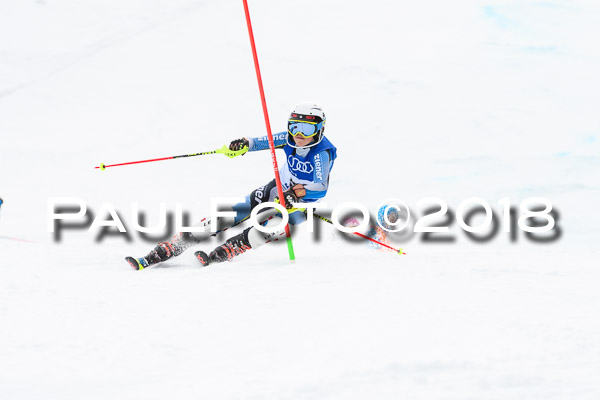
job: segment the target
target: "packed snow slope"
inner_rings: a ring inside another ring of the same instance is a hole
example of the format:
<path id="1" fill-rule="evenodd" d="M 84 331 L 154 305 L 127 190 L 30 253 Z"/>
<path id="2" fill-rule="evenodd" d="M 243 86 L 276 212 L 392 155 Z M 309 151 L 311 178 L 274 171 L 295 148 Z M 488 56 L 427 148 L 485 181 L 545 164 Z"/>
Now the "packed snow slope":
<path id="1" fill-rule="evenodd" d="M 211 198 L 243 196 L 273 178 L 269 152 L 252 153 L 234 159 L 213 155 L 100 170 L 94 166 L 213 150 L 240 136 L 260 136 L 266 133 L 241 1 L 137 0 L 101 1 L 27 0 L 0 3 L 0 150 L 0 298 L 0 398 L 5 399 L 162 399 L 167 397 L 197 399 L 599 399 L 600 345 L 598 235 L 600 192 L 600 90 L 599 5 L 592 1 L 463 1 L 457 2 L 249 1 L 273 131 L 284 131 L 291 106 L 306 99 L 322 104 L 327 115 L 326 135 L 339 148 L 326 201 L 330 209 L 346 201 L 363 203 L 373 214 L 384 199 L 401 198 L 414 212 L 408 235 L 387 238 L 407 255 L 377 250 L 363 241 L 345 238 L 331 226 L 315 220 L 316 235 L 299 226 L 293 237 L 298 263 L 291 265 L 281 242 L 248 252 L 232 262 L 200 269 L 191 250 L 163 265 L 135 272 L 122 260 L 126 255 L 141 256 L 154 246 L 133 231 L 131 203 L 138 202 L 150 225 L 158 221 L 160 202 L 173 212 L 178 201 L 195 221 L 208 212 Z M 558 213 L 556 240 L 538 244 L 513 225 L 514 238 L 502 228 L 482 242 L 474 241 L 450 218 L 450 242 L 430 242 L 423 233 L 410 233 L 415 222 L 431 204 L 417 205 L 420 199 L 432 196 L 443 199 L 455 214 L 460 202 L 474 195 L 487 201 L 500 217 L 503 197 L 516 207 L 528 197 L 546 197 Z M 64 230 L 60 242 L 47 230 L 51 197 L 77 197 L 101 220 L 102 204 L 113 204 L 131 234 L 97 238 L 98 231 Z M 196 247 L 210 251 L 227 235 Z"/>

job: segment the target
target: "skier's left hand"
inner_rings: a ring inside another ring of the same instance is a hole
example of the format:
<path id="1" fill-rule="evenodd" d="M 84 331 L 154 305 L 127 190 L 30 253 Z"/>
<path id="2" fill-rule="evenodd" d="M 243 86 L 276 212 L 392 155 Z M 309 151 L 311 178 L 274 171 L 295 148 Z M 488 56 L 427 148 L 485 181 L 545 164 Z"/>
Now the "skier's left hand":
<path id="1" fill-rule="evenodd" d="M 291 187 L 283 193 L 285 201 L 285 205 L 287 209 L 293 208 L 292 203 L 297 203 L 299 199 L 306 195 L 306 191 L 303 185 L 299 184 L 295 184 L 295 185 Z"/>

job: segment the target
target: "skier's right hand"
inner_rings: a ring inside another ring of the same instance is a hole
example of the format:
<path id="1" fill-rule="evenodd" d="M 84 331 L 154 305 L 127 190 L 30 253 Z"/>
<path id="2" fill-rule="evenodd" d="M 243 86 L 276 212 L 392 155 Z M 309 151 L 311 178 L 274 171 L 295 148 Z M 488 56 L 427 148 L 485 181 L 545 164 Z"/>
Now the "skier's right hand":
<path id="1" fill-rule="evenodd" d="M 236 139 L 232 141 L 229 145 L 229 150 L 236 151 L 240 150 L 245 147 L 249 147 L 249 140 L 245 137 L 237 139 Z"/>
<path id="2" fill-rule="evenodd" d="M 293 208 L 293 203 L 298 203 L 299 199 L 303 198 L 306 194 L 306 191 L 303 185 L 299 184 L 295 184 L 292 180 L 291 185 L 294 184 L 294 186 L 290 187 L 287 191 L 283 192 L 284 197 L 285 201 L 285 208 L 289 209 Z"/>

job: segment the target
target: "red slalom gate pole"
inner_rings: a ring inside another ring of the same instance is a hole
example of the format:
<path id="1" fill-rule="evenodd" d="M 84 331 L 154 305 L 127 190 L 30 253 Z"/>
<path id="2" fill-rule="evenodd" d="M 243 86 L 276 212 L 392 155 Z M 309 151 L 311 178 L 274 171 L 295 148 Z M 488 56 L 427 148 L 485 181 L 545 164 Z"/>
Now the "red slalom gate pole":
<path id="1" fill-rule="evenodd" d="M 281 203 L 285 208 L 285 201 L 283 193 L 275 151 L 274 142 L 272 134 L 265 97 L 258 59 L 253 33 L 247 0 L 243 0 L 243 2 L 250 41 L 257 78 L 262 104 L 268 139 L 273 165 L 278 194 Z M 285 227 L 288 249 L 290 261 L 294 262 L 295 258 L 289 227 L 289 223 Z"/>

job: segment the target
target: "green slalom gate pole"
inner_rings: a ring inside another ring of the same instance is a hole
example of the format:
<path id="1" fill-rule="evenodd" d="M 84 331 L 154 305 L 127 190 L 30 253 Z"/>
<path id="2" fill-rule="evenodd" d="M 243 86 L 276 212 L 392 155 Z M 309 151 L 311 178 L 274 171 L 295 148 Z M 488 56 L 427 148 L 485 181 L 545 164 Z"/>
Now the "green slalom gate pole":
<path id="1" fill-rule="evenodd" d="M 256 49 L 247 1 L 248 0 L 243 0 L 243 2 L 248 30 L 256 73 L 259 88 L 263 111 L 266 126 L 269 145 L 270 148 L 278 194 L 281 203 L 285 208 L 285 201 L 279 175 L 279 171 L 276 157 L 274 144 L 268 113 L 264 91 L 262 81 Z M 289 226 L 287 223 L 285 230 L 290 262 L 295 262 L 295 256 Z"/>

